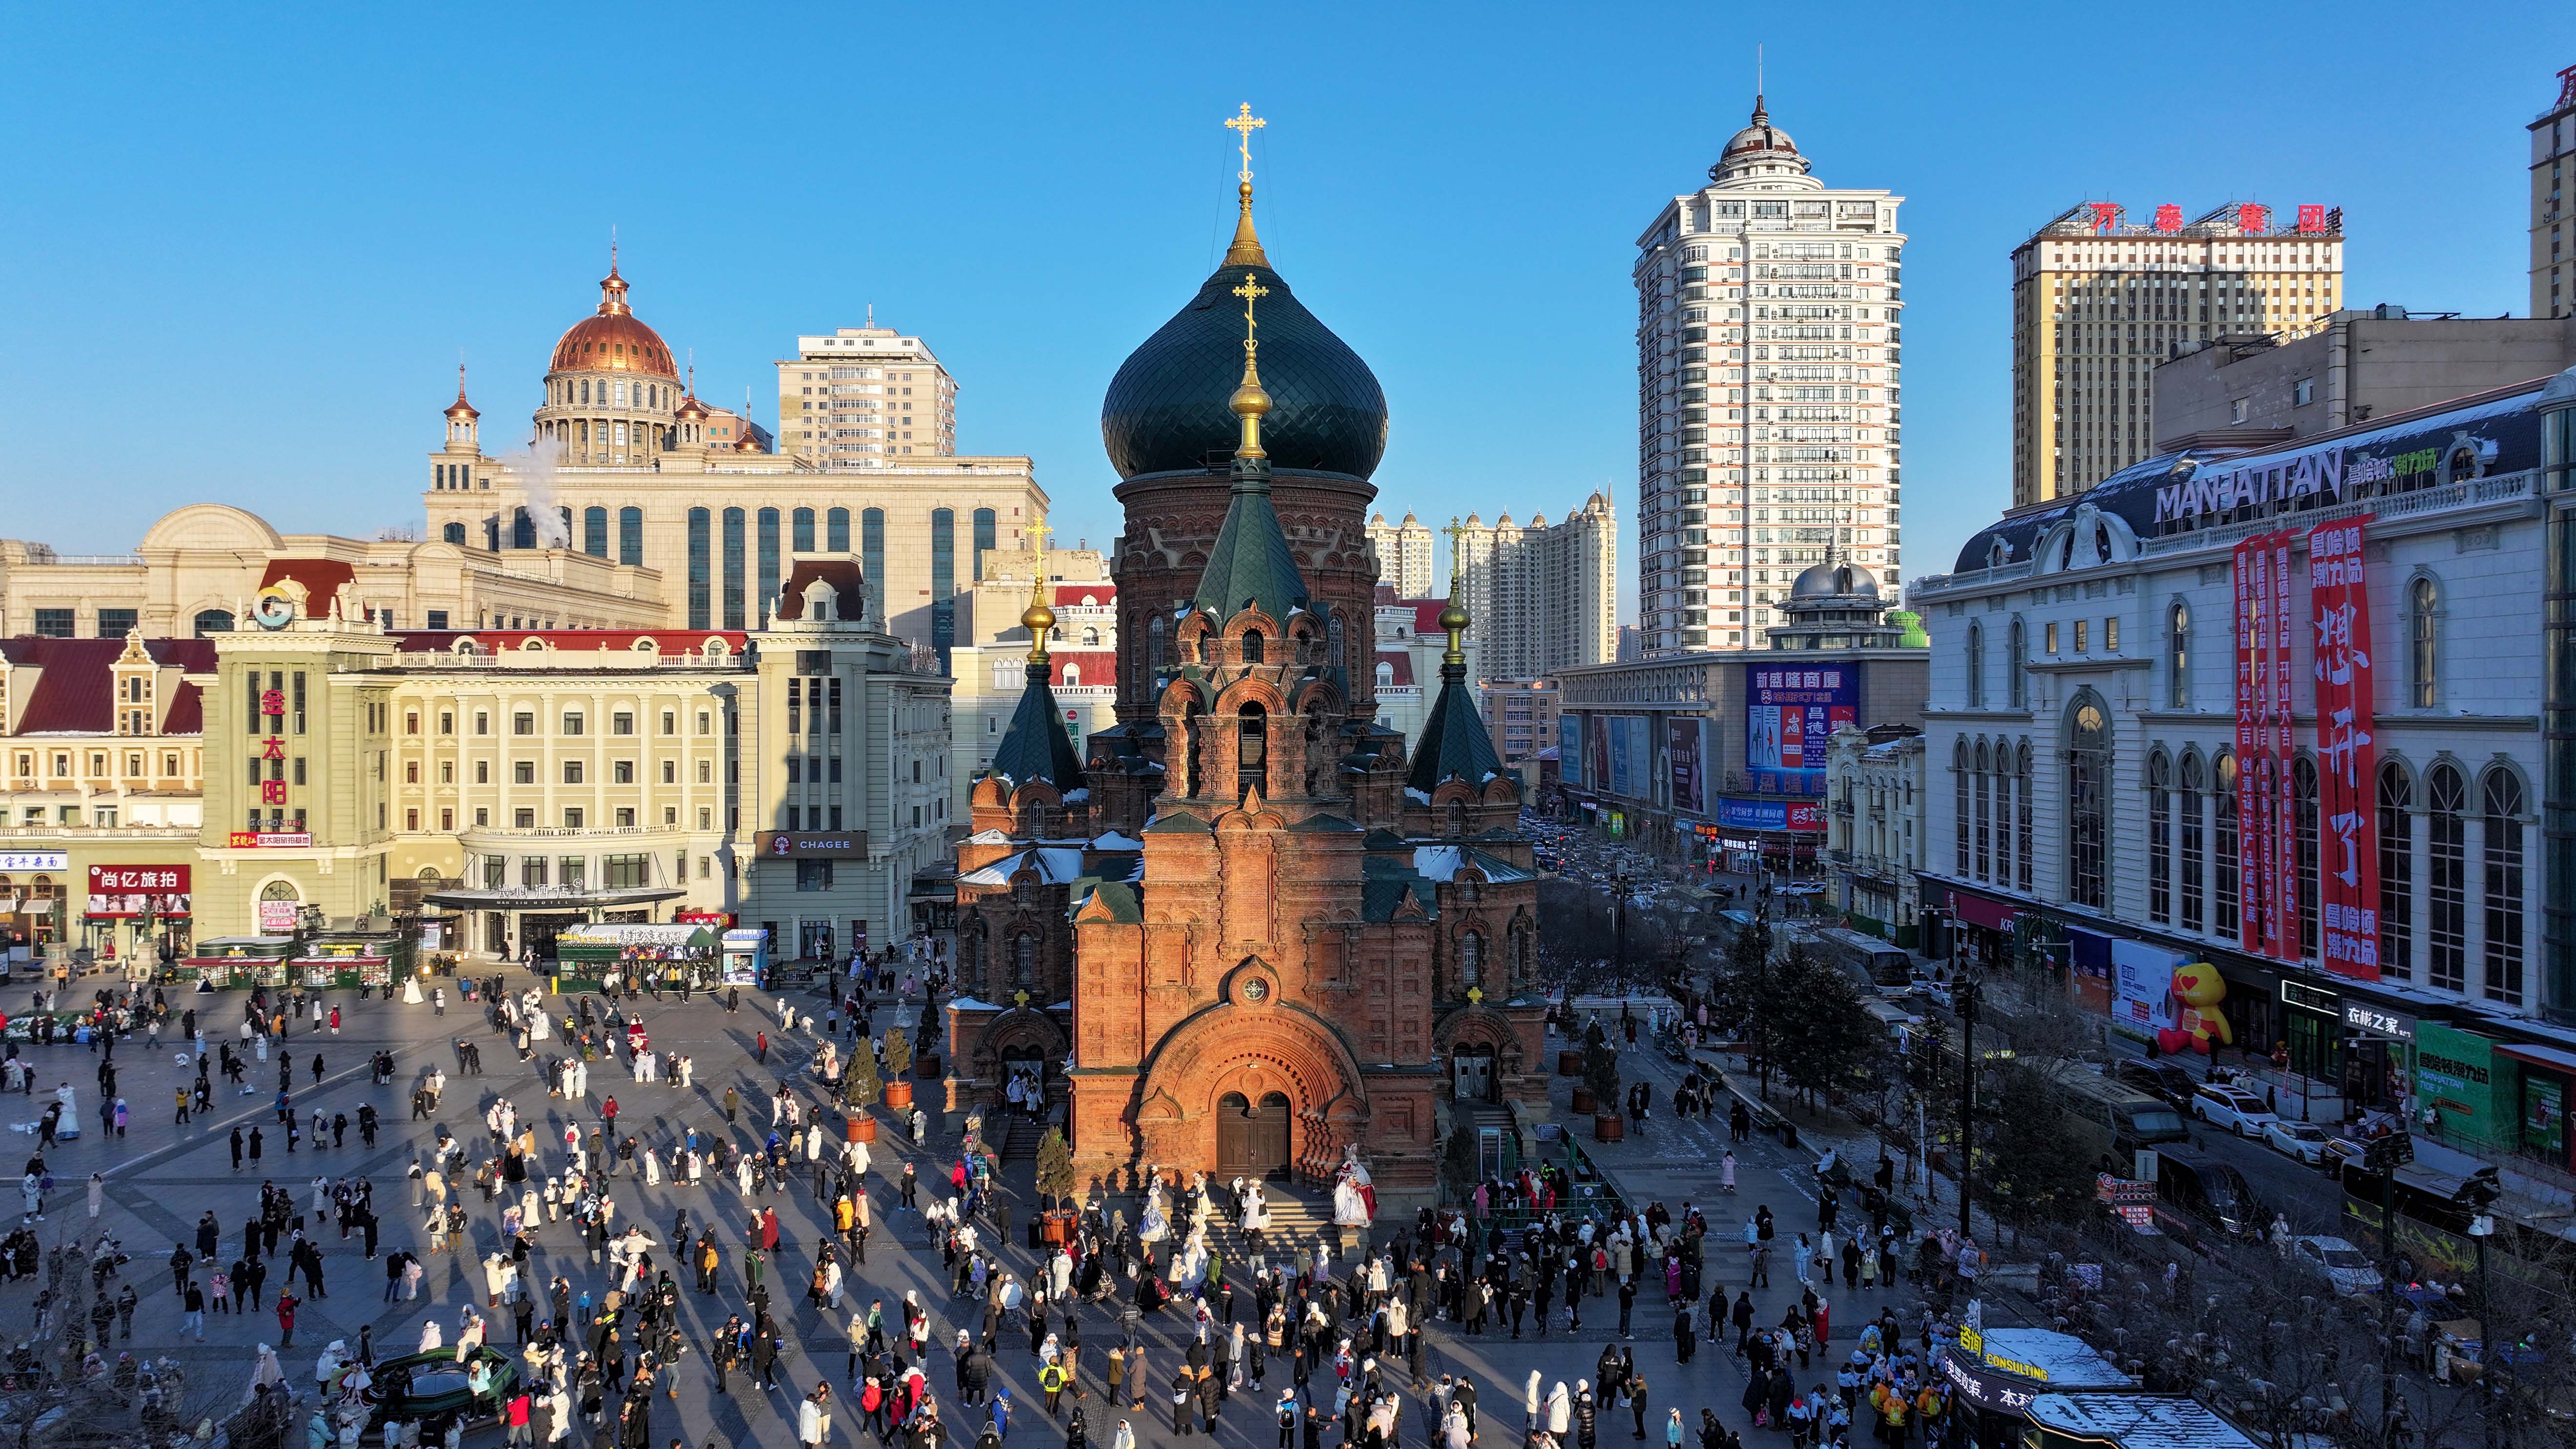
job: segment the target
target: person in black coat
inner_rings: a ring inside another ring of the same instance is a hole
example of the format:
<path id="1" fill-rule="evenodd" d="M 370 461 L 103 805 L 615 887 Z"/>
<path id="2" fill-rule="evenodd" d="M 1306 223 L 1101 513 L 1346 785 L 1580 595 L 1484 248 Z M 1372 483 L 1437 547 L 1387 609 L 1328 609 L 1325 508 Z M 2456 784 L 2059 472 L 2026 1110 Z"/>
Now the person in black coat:
<path id="1" fill-rule="evenodd" d="M 1184 1368 L 1177 1373 L 1173 1382 L 1171 1403 L 1173 1430 L 1177 1436 L 1188 1437 L 1193 1431 L 1191 1414 L 1195 1397 L 1195 1378 Z"/>
<path id="2" fill-rule="evenodd" d="M 1674 1334 L 1678 1362 L 1683 1365 L 1690 1364 L 1694 1355 L 1696 1344 L 1696 1336 L 1689 1305 L 1685 1304 L 1677 1314 L 1674 1325 Z"/>

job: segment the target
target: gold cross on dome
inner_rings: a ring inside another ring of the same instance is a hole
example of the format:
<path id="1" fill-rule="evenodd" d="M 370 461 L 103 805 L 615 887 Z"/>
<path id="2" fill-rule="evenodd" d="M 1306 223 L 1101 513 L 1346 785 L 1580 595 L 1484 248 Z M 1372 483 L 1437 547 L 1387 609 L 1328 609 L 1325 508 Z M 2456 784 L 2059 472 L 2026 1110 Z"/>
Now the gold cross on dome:
<path id="1" fill-rule="evenodd" d="M 1241 159 L 1240 182 L 1249 183 L 1253 178 L 1249 155 L 1249 137 L 1252 131 L 1266 126 L 1265 119 L 1253 117 L 1248 103 L 1242 103 L 1238 116 L 1224 120 L 1223 125 L 1238 132 Z"/>
<path id="2" fill-rule="evenodd" d="M 1024 530 L 1029 537 L 1033 558 L 1032 581 L 1032 600 L 1042 599 L 1045 580 L 1045 540 L 1053 531 L 1041 515 Z"/>
<path id="3" fill-rule="evenodd" d="M 1257 323 L 1254 312 L 1255 303 L 1259 297 L 1267 295 L 1270 290 L 1258 283 L 1255 274 L 1246 271 L 1242 285 L 1232 290 L 1231 294 L 1243 298 L 1246 302 L 1245 316 L 1247 325 L 1245 348 L 1248 354 L 1256 350 Z"/>

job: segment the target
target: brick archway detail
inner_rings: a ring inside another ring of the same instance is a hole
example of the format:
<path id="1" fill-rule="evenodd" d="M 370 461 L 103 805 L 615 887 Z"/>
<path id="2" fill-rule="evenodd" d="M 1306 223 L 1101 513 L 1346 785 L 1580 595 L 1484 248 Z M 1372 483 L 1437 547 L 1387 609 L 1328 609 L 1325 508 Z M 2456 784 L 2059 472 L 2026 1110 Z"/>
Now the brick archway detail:
<path id="1" fill-rule="evenodd" d="M 1337 1032 L 1298 1008 L 1230 1003 L 1210 1008 L 1174 1030 L 1149 1065 L 1137 1100 L 1153 1105 L 1139 1113 L 1138 1128 L 1144 1159 L 1159 1166 L 1214 1169 L 1216 1162 L 1215 1112 L 1218 1099 L 1231 1090 L 1257 1102 L 1267 1092 L 1284 1092 L 1294 1112 L 1291 1152 L 1298 1176 L 1310 1182 L 1328 1181 L 1339 1165 L 1344 1144 L 1363 1140 L 1369 1114 L 1359 1065 Z"/>

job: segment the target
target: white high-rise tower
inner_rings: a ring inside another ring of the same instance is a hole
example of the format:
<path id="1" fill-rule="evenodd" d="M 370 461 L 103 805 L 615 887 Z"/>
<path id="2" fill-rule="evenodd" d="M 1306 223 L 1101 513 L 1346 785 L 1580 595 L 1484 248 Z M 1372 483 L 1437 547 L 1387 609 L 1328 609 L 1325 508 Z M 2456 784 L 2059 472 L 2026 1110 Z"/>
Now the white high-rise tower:
<path id="1" fill-rule="evenodd" d="M 1727 142 L 1705 188 L 1672 198 L 1641 237 L 1633 275 L 1640 301 L 1639 626 L 1646 655 L 1760 645 L 1797 573 L 1823 559 L 1839 525 L 1847 559 L 1868 567 L 1892 592 L 1901 580 L 1898 513 L 1901 199 L 1886 190 L 1828 189 L 1757 97 L 1750 123 Z"/>

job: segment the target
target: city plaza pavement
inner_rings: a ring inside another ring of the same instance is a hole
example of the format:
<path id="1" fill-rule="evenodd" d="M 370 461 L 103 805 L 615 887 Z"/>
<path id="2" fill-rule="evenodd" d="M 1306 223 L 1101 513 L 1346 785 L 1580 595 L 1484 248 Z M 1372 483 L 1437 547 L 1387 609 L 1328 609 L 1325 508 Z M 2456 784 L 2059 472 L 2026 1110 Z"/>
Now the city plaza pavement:
<path id="1" fill-rule="evenodd" d="M 780 1033 L 775 998 L 746 991 L 737 1015 L 708 998 L 640 1003 L 653 1046 L 693 1058 L 694 1090 L 637 1082 L 610 1063 L 594 1063 L 587 1110 L 555 1098 L 450 980 L 448 1012 L 333 993 L 344 1023 L 337 1036 L 300 1024 L 290 1037 L 299 1115 L 377 1106 L 379 1143 L 288 1152 L 273 1130 L 262 1162 L 231 1170 L 231 1127 L 275 1126 L 276 1062 L 251 1062 L 246 1096 L 218 1083 L 214 1110 L 183 1126 L 173 1123 L 174 1090 L 195 1077 L 172 1042 L 153 1052 L 139 1035 L 113 1051 L 131 1124 L 121 1140 L 102 1124 L 94 1051 L 77 1045 L 21 1046 L 38 1068 L 36 1094 L 0 1100 L 0 1125 L 33 1124 L 56 1081 L 78 1090 L 84 1136 L 45 1155 L 57 1185 L 37 1229 L 47 1248 L 108 1232 L 133 1258 L 122 1274 L 141 1296 L 131 1338 L 104 1347 L 177 1360 L 197 1392 L 248 1381 L 254 1345 L 279 1342 L 273 1311 L 208 1316 L 202 1341 L 187 1332 L 167 1261 L 174 1243 L 194 1246 L 197 1216 L 211 1208 L 222 1226 L 224 1262 L 238 1255 L 264 1179 L 310 1203 L 314 1177 L 368 1176 L 383 1224 L 380 1254 L 423 1246 L 407 1170 L 434 1139 L 435 1122 L 409 1122 L 410 1088 L 433 1065 L 449 1073 L 440 1121 L 479 1159 L 489 1147 L 480 1112 L 501 1093 L 536 1127 L 546 1173 L 560 1171 L 562 1126 L 595 1120 L 597 1099 L 616 1095 L 622 1132 L 663 1144 L 683 1129 L 720 1130 L 725 1086 L 742 1092 L 741 1142 L 766 1129 L 766 1100 L 777 1076 L 811 1055 L 812 1036 Z M 653 1404 L 653 1441 L 794 1443 L 797 1398 L 821 1375 L 835 1383 L 834 1442 L 857 1445 L 864 1436 L 844 1372 L 847 1317 L 807 1307 L 801 1288 L 825 1220 L 804 1184 L 759 1200 L 779 1211 L 785 1240 L 768 1276 L 789 1347 L 768 1402 L 737 1372 L 730 1395 L 716 1395 L 703 1345 L 728 1314 L 742 1311 L 743 1197 L 730 1185 L 647 1187 L 626 1175 L 611 1184 L 618 1217 L 663 1240 L 683 1206 L 693 1235 L 712 1214 L 725 1244 L 724 1292 L 703 1298 L 666 1248 L 655 1259 L 675 1272 L 688 1344 L 678 1397 Z M 1426 1374 L 1468 1374 L 1479 1387 L 1483 1443 L 1518 1440 L 1522 1386 L 1532 1369 L 1572 1387 L 1610 1341 L 1631 1349 L 1651 1388 L 1647 1432 L 1660 1445 L 1666 1409 L 1680 1406 L 1692 1443 L 1703 1404 L 1758 1446 L 1786 1436 L 1750 1428 L 1731 1334 L 1680 1368 L 1660 1285 L 1639 1293 L 1631 1342 L 1618 1340 L 1616 1292 L 1586 1301 L 1583 1332 L 1568 1331 L 1561 1305 L 1548 1337 L 1464 1336 L 1442 1323 L 1431 1331 Z M 1787 1245 L 1815 1226 L 1810 1156 L 1761 1139 L 1738 1150 L 1740 1193 L 1724 1201 L 1714 1192 L 1725 1117 L 1681 1125 L 1668 1113 L 1672 1065 L 1644 1046 L 1628 1056 L 1660 1083 L 1648 1134 L 1604 1155 L 1637 1200 L 1702 1204 L 1711 1218 L 1709 1286 L 1743 1284 L 1742 1221 L 1755 1203 L 1772 1203 L 1782 1233 L 1769 1289 L 1756 1292 L 1757 1323 L 1774 1323 L 1798 1293 Z M 289 1380 L 309 1390 L 318 1351 L 371 1325 L 379 1357 L 410 1351 L 434 1312 L 454 1343 L 459 1305 L 482 1304 L 479 1256 L 498 1244 L 498 1204 L 486 1206 L 459 1172 L 455 1193 L 470 1212 L 472 1254 L 432 1255 L 420 1299 L 386 1303 L 383 1263 L 364 1261 L 359 1239 L 318 1226 L 327 1296 L 306 1296 L 284 1364 Z M 894 1180 L 909 1157 L 927 1184 L 944 1183 L 958 1137 L 951 1121 L 919 1153 L 882 1129 L 867 1179 L 878 1225 L 849 1296 L 855 1313 L 881 1297 L 899 1343 L 903 1292 L 917 1289 L 934 1320 L 927 1378 L 959 1443 L 982 1426 L 983 1411 L 958 1408 L 946 1341 L 980 1319 L 980 1306 L 954 1298 L 918 1215 L 900 1210 Z M 1171 1442 L 1167 1382 L 1180 1361 L 1178 1313 L 1148 1315 L 1143 1332 L 1153 1384 L 1143 1411 L 1121 1414 L 1103 1402 L 1101 1378 L 1117 1330 L 1113 1313 L 1082 1308 L 1090 1440 L 1106 1446 L 1124 1416 L 1144 1443 Z M 1011 1441 L 1053 1443 L 1024 1332 L 1004 1329 L 995 1381 L 1011 1393 Z M 538 1289 L 560 1271 L 578 1295 L 607 1287 L 567 1221 L 538 1231 L 528 1279 Z M 1275 1444 L 1273 1405 L 1290 1377 L 1276 1358 L 1266 1394 L 1237 1393 L 1218 1425 L 1224 1443 Z M 1863 1325 L 1896 1296 L 1831 1292 L 1834 1348 L 1800 1378 L 1825 1383 Z M 1029 1162 L 1005 1170 L 1015 1221 L 1004 1263 L 1024 1278 L 1036 1265 L 1020 1230 L 1033 1206 Z M 209 1032 L 237 1030 L 244 995 L 173 993 L 174 1011 L 195 1006 Z M 0 1285 L 0 1321 L 28 1333 L 40 1279 Z M 1610 1442 L 1631 1441 L 1630 1413 L 1605 1403 L 1598 1432 Z M 452 1040 L 478 1043 L 486 1075 L 462 1075 Z M 394 1081 L 373 1086 L 367 1058 L 380 1048 L 396 1054 Z M 85 1186 L 94 1172 L 106 1178 L 101 1217 L 90 1220 Z M 270 1304 L 287 1279 L 283 1253 L 270 1262 Z M 493 1344 L 510 1348 L 507 1312 L 491 1314 Z M 1402 1427 L 1406 1444 L 1428 1442 L 1418 1414 Z M 752 1059 L 758 1031 L 772 1041 L 767 1067 Z M 1330 1412 L 1330 1370 L 1314 1379 Z M 315 1089 L 310 1064 L 318 1052 L 326 1075 Z"/>

